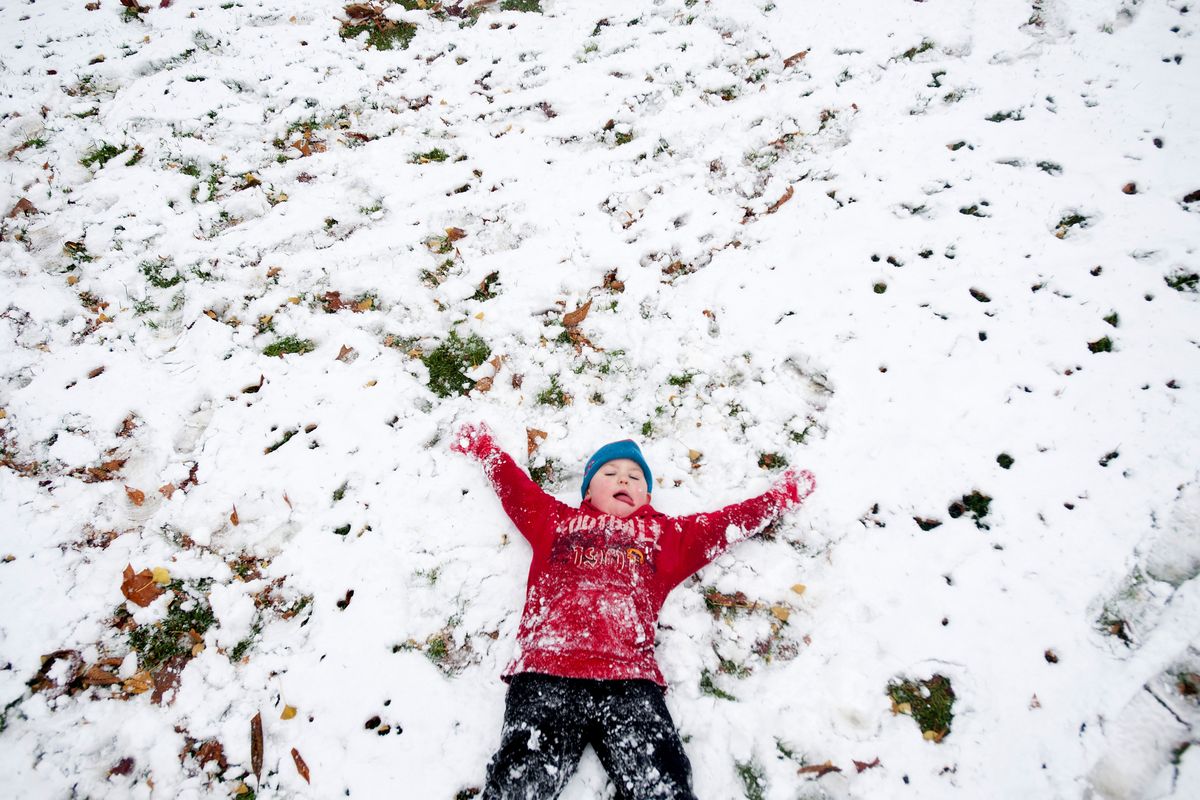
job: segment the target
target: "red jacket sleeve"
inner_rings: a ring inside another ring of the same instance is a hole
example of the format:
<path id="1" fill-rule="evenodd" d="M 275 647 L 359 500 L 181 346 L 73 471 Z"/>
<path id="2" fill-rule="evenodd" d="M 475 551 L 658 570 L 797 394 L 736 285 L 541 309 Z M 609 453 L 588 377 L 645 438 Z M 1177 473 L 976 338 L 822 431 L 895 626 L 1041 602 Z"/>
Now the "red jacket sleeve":
<path id="1" fill-rule="evenodd" d="M 761 495 L 723 508 L 718 511 L 668 519 L 662 534 L 660 560 L 666 592 L 725 552 L 729 547 L 758 533 L 783 512 L 800 501 L 788 496 L 786 490 L 775 487 Z"/>
<path id="2" fill-rule="evenodd" d="M 506 513 L 518 529 L 537 551 L 549 545 L 554 522 L 568 506 L 543 491 L 517 464 L 514 459 L 489 440 L 471 454 L 480 461 Z"/>

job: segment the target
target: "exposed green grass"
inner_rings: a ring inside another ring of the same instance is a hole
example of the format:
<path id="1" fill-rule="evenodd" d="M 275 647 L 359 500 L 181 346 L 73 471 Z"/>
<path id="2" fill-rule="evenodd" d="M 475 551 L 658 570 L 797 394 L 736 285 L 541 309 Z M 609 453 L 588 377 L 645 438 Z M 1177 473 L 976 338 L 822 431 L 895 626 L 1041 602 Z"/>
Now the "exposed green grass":
<path id="1" fill-rule="evenodd" d="M 148 283 L 156 288 L 168 288 L 176 285 L 184 280 L 183 275 L 176 270 L 169 278 L 163 274 L 168 267 L 173 267 L 173 261 L 168 257 L 159 257 L 158 259 L 143 261 L 140 266 L 140 270 Z"/>
<path id="2" fill-rule="evenodd" d="M 434 148 L 424 153 L 414 153 L 410 159 L 410 163 L 421 164 L 432 162 L 440 163 L 446 161 L 450 155 L 440 148 Z"/>
<path id="3" fill-rule="evenodd" d="M 561 408 L 571 403 L 572 397 L 565 392 L 559 384 L 558 379 L 556 375 L 551 375 L 549 386 L 538 394 L 536 400 L 538 404 L 548 405 Z"/>
<path id="4" fill-rule="evenodd" d="M 934 42 L 927 40 L 923 40 L 920 44 L 910 48 L 901 54 L 900 58 L 911 60 L 920 54 L 933 49 L 935 46 Z M 946 74 L 944 72 L 940 74 Z"/>
<path id="5" fill-rule="evenodd" d="M 1092 354 L 1111 352 L 1113 349 L 1113 342 L 1107 335 L 1097 340 L 1088 343 L 1088 349 Z"/>
<path id="6" fill-rule="evenodd" d="M 277 450 L 285 444 L 298 433 L 298 429 L 289 429 L 282 434 L 281 438 L 271 445 L 264 449 L 264 454 L 269 454 Z"/>
<path id="7" fill-rule="evenodd" d="M 1196 292 L 1198 284 L 1200 284 L 1200 274 L 1187 272 L 1183 270 L 1179 270 L 1171 275 L 1165 276 L 1164 280 L 1169 287 L 1177 291 L 1184 292 Z"/>
<path id="8" fill-rule="evenodd" d="M 442 398 L 467 394 L 473 387 L 473 383 L 464 373 L 484 362 L 491 353 L 490 347 L 481 337 L 473 333 L 464 341 L 453 329 L 447 338 L 436 348 L 430 352 L 421 356 L 421 360 L 425 365 L 429 374 L 428 386 L 435 395 Z"/>
<path id="9" fill-rule="evenodd" d="M 765 770 L 756 762 L 752 760 L 747 762 L 735 762 L 735 768 L 742 784 L 744 796 L 748 800 L 764 800 L 765 795 L 766 781 Z"/>
<path id="10" fill-rule="evenodd" d="M 692 372 L 686 372 L 676 375 L 672 375 L 668 377 L 667 383 L 672 386 L 680 388 L 683 388 L 691 384 L 694 378 L 696 373 Z"/>
<path id="11" fill-rule="evenodd" d="M 1010 120 L 1016 121 L 1020 121 L 1024 119 L 1023 113 L 1018 109 L 1013 111 L 997 112 L 985 118 L 988 121 L 997 123 Z"/>
<path id="12" fill-rule="evenodd" d="M 101 142 L 86 152 L 80 162 L 83 166 L 88 167 L 97 164 L 102 167 L 113 158 L 126 151 L 126 147 Z"/>
<path id="13" fill-rule="evenodd" d="M 294 336 L 288 336 L 277 340 L 263 349 L 263 354 L 271 357 L 282 356 L 286 354 L 304 354 L 315 350 L 315 344 L 312 340 L 299 338 Z"/>
<path id="14" fill-rule="evenodd" d="M 1088 217 L 1077 213 L 1072 213 L 1063 216 L 1060 220 L 1056 227 L 1055 234 L 1060 239 L 1066 236 L 1070 228 L 1077 226 L 1083 227 L 1087 227 Z"/>
<path id="15" fill-rule="evenodd" d="M 410 23 L 400 22 L 396 23 L 389 20 L 370 20 L 357 24 L 344 24 L 340 30 L 341 39 L 353 39 L 365 31 L 367 35 L 367 45 L 381 51 L 396 49 L 407 49 L 417 31 L 417 27 Z"/>
<path id="16" fill-rule="evenodd" d="M 702 673 L 699 684 L 700 693 L 720 699 L 730 701 L 737 701 L 736 697 L 721 689 L 714 684 L 712 672 L 706 669 Z"/>
<path id="17" fill-rule="evenodd" d="M 947 510 L 951 518 L 961 517 L 965 513 L 970 512 L 977 528 L 988 529 L 988 525 L 981 520 L 989 513 L 989 508 L 992 498 L 974 489 L 971 494 L 962 496 L 961 500 L 952 503 Z"/>
<path id="18" fill-rule="evenodd" d="M 502 10 L 532 13 L 542 13 L 543 10 L 540 4 L 540 0 L 502 0 L 500 7 Z"/>
<path id="19" fill-rule="evenodd" d="M 556 480 L 558 465 L 554 459 L 547 458 L 544 464 L 540 466 L 530 468 L 529 472 L 531 477 L 539 486 L 544 488 L 551 487 Z"/>
<path id="20" fill-rule="evenodd" d="M 996 460 L 1000 467 L 1007 470 L 1016 462 L 1011 456 L 1006 453 L 1002 453 L 997 456 Z"/>
<path id="21" fill-rule="evenodd" d="M 484 301 L 492 299 L 496 296 L 494 288 L 499 281 L 499 272 L 495 271 L 488 274 L 481 283 L 476 292 L 472 295 L 471 300 Z"/>
<path id="22" fill-rule="evenodd" d="M 153 670 L 175 655 L 191 654 L 194 643 L 189 631 L 202 636 L 216 621 L 204 591 L 212 581 L 205 580 L 186 586 L 182 581 L 172 581 L 166 588 L 174 593 L 165 618 L 157 622 L 135 627 L 128 635 L 129 647 L 138 654 L 139 669 Z"/>
<path id="23" fill-rule="evenodd" d="M 950 679 L 939 674 L 934 674 L 930 679 L 918 681 L 906 680 L 894 680 L 888 684 L 887 693 L 897 708 L 906 708 L 916 721 L 921 731 L 927 734 L 927 738 L 940 742 L 950 731 L 953 718 L 953 705 L 955 698 Z"/>

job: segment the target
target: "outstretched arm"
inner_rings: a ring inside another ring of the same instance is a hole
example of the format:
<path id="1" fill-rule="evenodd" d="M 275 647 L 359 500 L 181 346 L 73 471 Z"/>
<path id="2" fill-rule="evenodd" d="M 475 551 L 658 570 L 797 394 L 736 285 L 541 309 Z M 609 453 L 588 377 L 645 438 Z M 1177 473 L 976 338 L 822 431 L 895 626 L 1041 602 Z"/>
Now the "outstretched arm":
<path id="1" fill-rule="evenodd" d="M 480 462 L 505 511 L 521 533 L 536 548 L 546 543 L 549 522 L 566 506 L 543 491 L 512 458 L 496 444 L 488 427 L 482 423 L 468 423 L 460 428 L 450 446 L 451 450 L 468 456 Z"/>
<path id="2" fill-rule="evenodd" d="M 673 587 L 718 557 L 731 546 L 760 532 L 769 523 L 787 510 L 803 502 L 816 487 L 815 479 L 809 471 L 788 471 L 763 494 L 710 513 L 703 513 L 674 519 L 669 531 L 664 531 L 662 561 L 669 587 Z"/>

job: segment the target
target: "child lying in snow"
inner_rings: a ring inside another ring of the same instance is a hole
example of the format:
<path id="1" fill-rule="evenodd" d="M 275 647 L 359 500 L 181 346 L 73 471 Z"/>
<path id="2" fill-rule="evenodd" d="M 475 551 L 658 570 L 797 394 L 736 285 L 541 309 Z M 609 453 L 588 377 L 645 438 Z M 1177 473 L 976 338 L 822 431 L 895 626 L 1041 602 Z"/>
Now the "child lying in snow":
<path id="1" fill-rule="evenodd" d="M 659 513 L 650 506 L 652 474 L 637 445 L 628 439 L 601 447 L 586 463 L 580 508 L 573 508 L 544 493 L 493 440 L 485 425 L 466 425 L 459 432 L 450 449 L 480 460 L 508 516 L 534 548 L 515 658 L 502 675 L 509 685 L 500 747 L 489 765 L 483 800 L 547 800 L 558 796 L 575 770 L 586 744 L 592 744 L 621 798 L 692 798 L 690 765 L 664 701 L 665 683 L 654 654 L 657 617 L 668 592 L 732 545 L 755 534 L 785 510 L 803 501 L 816 487 L 810 472 L 787 472 L 767 493 L 711 513 L 674 518 Z"/>

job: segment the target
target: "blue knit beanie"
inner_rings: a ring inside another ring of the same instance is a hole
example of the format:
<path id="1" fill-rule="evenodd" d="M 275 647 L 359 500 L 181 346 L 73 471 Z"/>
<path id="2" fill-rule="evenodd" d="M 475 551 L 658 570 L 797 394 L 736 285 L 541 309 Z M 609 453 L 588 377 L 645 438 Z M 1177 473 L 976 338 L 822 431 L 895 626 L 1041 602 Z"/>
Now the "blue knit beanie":
<path id="1" fill-rule="evenodd" d="M 608 462 L 619 459 L 629 459 L 635 461 L 642 470 L 646 481 L 648 494 L 652 489 L 652 473 L 637 444 L 631 440 L 627 439 L 606 444 L 595 452 L 587 462 L 581 488 L 581 497 L 586 497 L 588 487 L 592 478 L 601 467 Z"/>

